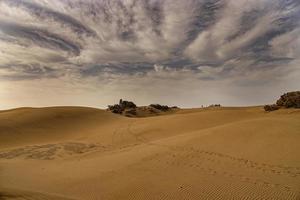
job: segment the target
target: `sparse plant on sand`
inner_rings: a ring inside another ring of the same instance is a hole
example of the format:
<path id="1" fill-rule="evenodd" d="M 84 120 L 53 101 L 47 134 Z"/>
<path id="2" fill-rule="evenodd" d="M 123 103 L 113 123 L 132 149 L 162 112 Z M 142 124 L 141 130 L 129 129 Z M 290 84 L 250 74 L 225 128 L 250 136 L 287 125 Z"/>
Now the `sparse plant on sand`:
<path id="1" fill-rule="evenodd" d="M 271 105 L 266 105 L 264 106 L 264 110 L 269 112 L 272 111 L 273 111 L 277 110 L 281 107 L 276 105 L 277 104 L 273 104 Z"/>
<path id="2" fill-rule="evenodd" d="M 156 104 L 153 104 L 149 105 L 149 106 L 161 111 L 167 111 L 171 109 L 169 106 L 165 105 Z"/>
<path id="3" fill-rule="evenodd" d="M 221 105 L 219 104 L 213 104 L 211 105 L 207 106 L 209 107 L 221 107 Z"/>

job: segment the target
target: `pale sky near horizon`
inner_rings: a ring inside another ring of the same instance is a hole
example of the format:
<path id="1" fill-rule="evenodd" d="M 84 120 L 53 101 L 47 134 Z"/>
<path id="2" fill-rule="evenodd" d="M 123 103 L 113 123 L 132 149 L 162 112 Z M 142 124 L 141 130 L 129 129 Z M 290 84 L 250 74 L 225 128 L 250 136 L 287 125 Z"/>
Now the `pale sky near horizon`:
<path id="1" fill-rule="evenodd" d="M 157 103 L 187 107 L 198 107 L 202 105 L 219 104 L 231 106 L 260 105 L 274 102 L 284 92 L 300 90 L 300 0 L 294 0 L 90 0 L 0 0 L 0 109 L 19 107 L 34 107 L 62 105 L 99 107 L 104 108 L 109 104 L 117 103 L 120 98 L 131 100 L 140 105 Z"/>

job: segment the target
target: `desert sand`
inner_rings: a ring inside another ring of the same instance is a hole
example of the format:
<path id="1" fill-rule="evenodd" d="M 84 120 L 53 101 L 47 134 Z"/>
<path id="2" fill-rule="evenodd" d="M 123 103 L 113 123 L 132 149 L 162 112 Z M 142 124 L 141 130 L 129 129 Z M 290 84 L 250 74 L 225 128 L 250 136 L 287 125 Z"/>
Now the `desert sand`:
<path id="1" fill-rule="evenodd" d="M 185 109 L 160 116 L 140 118 L 129 118 L 98 109 L 78 107 L 53 107 L 49 108 L 22 108 L 0 112 L 0 199 L 85 199 L 134 199 L 170 199 L 174 200 L 193 199 L 300 199 L 300 109 L 283 109 L 269 113 L 264 111 L 262 107 Z"/>

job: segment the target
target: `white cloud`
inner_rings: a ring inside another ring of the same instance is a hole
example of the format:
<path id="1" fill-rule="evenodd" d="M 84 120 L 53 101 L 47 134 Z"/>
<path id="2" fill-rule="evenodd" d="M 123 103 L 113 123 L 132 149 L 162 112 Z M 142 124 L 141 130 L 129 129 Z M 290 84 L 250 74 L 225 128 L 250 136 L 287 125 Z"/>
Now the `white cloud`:
<path id="1" fill-rule="evenodd" d="M 285 56 L 287 57 L 300 59 L 300 28 L 299 28 L 285 34 L 279 36 L 270 41 L 270 44 L 272 48 L 272 52 L 274 56 L 284 57 Z"/>
<path id="2" fill-rule="evenodd" d="M 204 31 L 199 34 L 195 41 L 190 44 L 185 51 L 185 54 L 192 59 L 200 61 L 215 60 L 223 60 L 229 59 L 234 55 L 240 54 L 242 52 L 238 52 L 243 48 L 249 45 L 256 39 L 270 31 L 275 25 L 271 23 L 278 17 L 278 13 L 276 10 L 273 14 L 272 9 L 270 12 L 264 11 L 266 13 L 258 13 L 262 15 L 256 23 L 251 27 L 243 33 L 242 33 L 231 40 L 228 39 L 241 31 L 241 26 L 245 25 L 242 20 L 243 15 L 252 11 L 265 9 L 266 6 L 270 5 L 270 2 L 265 0 L 257 0 L 253 1 L 243 0 L 235 1 L 237 0 L 229 0 L 224 8 L 219 15 L 219 19 L 216 24 Z"/>
<path id="3" fill-rule="evenodd" d="M 157 72 L 161 72 L 164 71 L 165 67 L 164 66 L 155 64 L 154 66 L 154 70 Z"/>

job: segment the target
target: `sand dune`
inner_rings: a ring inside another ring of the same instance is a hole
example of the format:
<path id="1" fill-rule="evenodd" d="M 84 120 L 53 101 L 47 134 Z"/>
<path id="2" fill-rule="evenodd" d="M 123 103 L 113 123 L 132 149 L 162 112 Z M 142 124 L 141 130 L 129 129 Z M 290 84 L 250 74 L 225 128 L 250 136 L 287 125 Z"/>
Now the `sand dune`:
<path id="1" fill-rule="evenodd" d="M 0 199 L 300 199 L 300 154 L 299 150 L 300 136 L 300 111 L 293 109 L 284 109 L 269 113 L 264 112 L 262 107 L 234 108 L 183 109 L 167 115 L 142 118 L 128 118 L 97 109 L 76 107 L 54 107 L 52 108 L 23 108 L 0 112 Z"/>

